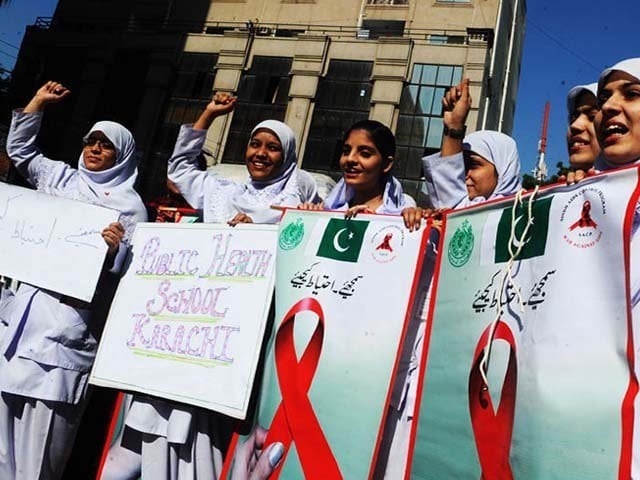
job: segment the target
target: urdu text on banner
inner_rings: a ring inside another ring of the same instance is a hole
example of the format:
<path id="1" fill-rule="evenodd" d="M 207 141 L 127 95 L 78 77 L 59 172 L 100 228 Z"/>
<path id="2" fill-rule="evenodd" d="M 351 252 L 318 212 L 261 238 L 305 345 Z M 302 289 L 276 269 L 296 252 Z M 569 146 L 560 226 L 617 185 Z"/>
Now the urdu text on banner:
<path id="1" fill-rule="evenodd" d="M 635 168 L 590 178 L 572 186 L 558 186 L 539 191 L 531 205 L 529 193 L 514 211 L 513 198 L 447 214 L 428 327 L 428 339 L 421 363 L 419 417 L 414 434 L 412 465 L 406 479 L 483 478 L 487 480 L 517 478 L 630 478 L 634 403 L 637 390 L 634 360 L 634 341 L 629 298 L 630 239 L 638 195 L 638 172 Z M 508 275 L 509 259 L 520 249 Z M 487 386 L 481 370 L 487 359 Z"/>
<path id="2" fill-rule="evenodd" d="M 345 221 L 344 213 L 310 212 L 288 210 L 280 223 L 276 292 L 276 315 L 271 341 L 267 348 L 265 370 L 260 396 L 256 424 L 248 436 L 235 436 L 226 460 L 223 478 L 246 478 L 250 465 L 241 460 L 256 457 L 260 452 L 248 452 L 256 443 L 255 438 L 267 431 L 265 445 L 281 442 L 285 447 L 284 456 L 272 478 L 300 479 L 345 478 L 366 478 L 370 475 L 390 394 L 396 361 L 411 312 L 421 259 L 428 236 L 425 229 L 409 233 L 399 216 L 361 215 Z"/>

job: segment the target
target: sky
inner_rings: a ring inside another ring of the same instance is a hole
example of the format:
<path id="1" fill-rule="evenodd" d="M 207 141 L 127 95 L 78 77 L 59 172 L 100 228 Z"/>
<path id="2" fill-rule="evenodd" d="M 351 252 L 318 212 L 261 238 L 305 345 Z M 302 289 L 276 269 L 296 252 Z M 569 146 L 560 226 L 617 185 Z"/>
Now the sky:
<path id="1" fill-rule="evenodd" d="M 40 16 L 45 17 L 52 16 L 58 0 L 9 0 L 9 4 L 0 8 L 0 67 L 10 69 L 13 67 L 18 51 L 16 47 L 19 47 L 27 25 L 35 23 L 36 17 Z"/>
<path id="2" fill-rule="evenodd" d="M 551 101 L 551 108 L 546 159 L 550 174 L 555 173 L 555 164 L 560 161 L 567 163 L 566 137 L 567 121 L 566 96 L 569 89 L 576 85 L 596 82 L 601 71 L 623 59 L 640 56 L 640 44 L 637 37 L 640 2 L 635 0 L 528 0 L 527 5 L 527 21 L 513 136 L 517 142 L 522 163 L 523 173 L 535 166 L 537 154 L 537 145 L 541 132 L 545 101 Z"/>
<path id="3" fill-rule="evenodd" d="M 551 101 L 551 109 L 548 138 L 547 157 L 550 173 L 555 173 L 555 166 L 558 161 L 568 163 L 565 136 L 567 127 L 566 94 L 572 86 L 597 81 L 600 71 L 622 59 L 640 55 L 640 44 L 636 36 L 640 17 L 640 2 L 636 0 L 528 0 L 525 41 L 513 134 L 519 148 L 523 173 L 532 170 L 536 162 L 538 141 L 540 137 L 545 101 Z M 51 16 L 55 10 L 56 0 L 10 0 L 9 5 L 0 9 L 0 66 L 11 69 L 26 25 L 32 24 L 37 16 Z"/>

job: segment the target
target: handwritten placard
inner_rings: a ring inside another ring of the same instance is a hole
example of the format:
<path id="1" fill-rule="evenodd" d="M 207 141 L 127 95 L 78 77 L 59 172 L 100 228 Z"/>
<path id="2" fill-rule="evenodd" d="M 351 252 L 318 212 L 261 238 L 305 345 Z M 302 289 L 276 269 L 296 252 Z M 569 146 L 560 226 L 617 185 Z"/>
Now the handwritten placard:
<path id="1" fill-rule="evenodd" d="M 120 212 L 86 203 L 49 195 L 0 182 L 0 274 L 53 291 L 86 301 L 91 301 L 97 284 L 107 250 L 107 246 L 100 232 L 112 222 L 117 221 Z"/>
<path id="2" fill-rule="evenodd" d="M 109 315 L 90 381 L 94 384 L 127 390 L 132 390 L 207 408 L 238 418 L 245 418 L 274 285 L 277 238 L 277 225 L 240 225 L 233 228 L 225 225 L 199 224 L 139 224 L 133 236 L 133 251 L 127 271 L 120 284 Z"/>

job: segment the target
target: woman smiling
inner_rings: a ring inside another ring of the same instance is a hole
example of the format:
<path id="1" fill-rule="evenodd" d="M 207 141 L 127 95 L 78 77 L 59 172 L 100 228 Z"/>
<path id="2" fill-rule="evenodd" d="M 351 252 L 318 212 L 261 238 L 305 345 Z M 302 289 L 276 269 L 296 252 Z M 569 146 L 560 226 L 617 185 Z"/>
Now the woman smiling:
<path id="1" fill-rule="evenodd" d="M 394 135 L 389 128 L 377 121 L 366 120 L 353 124 L 344 135 L 342 152 L 339 162 L 343 177 L 330 193 L 324 203 L 304 204 L 300 208 L 316 210 L 345 210 L 348 217 L 361 213 L 400 214 L 404 208 L 415 207 L 415 201 L 403 192 L 401 184 L 391 173 L 394 164 L 396 144 Z"/>

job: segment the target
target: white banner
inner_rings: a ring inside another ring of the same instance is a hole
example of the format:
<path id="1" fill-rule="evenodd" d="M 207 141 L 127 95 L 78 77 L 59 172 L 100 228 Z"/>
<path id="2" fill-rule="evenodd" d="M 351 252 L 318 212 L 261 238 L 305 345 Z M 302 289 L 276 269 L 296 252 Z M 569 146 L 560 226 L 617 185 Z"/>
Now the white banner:
<path id="1" fill-rule="evenodd" d="M 237 418 L 245 418 L 273 290 L 277 241 L 277 225 L 240 225 L 236 227 L 208 224 L 138 224 L 133 237 L 133 252 L 127 271 L 122 280 L 111 308 L 90 380 L 93 384 L 139 392 L 203 407 Z"/>
<path id="2" fill-rule="evenodd" d="M 572 186 L 557 186 L 540 191 L 530 206 L 531 195 L 514 211 L 513 198 L 447 214 L 430 321 L 430 333 L 422 361 L 419 421 L 415 423 L 413 465 L 406 478 L 416 479 L 469 478 L 499 479 L 638 478 L 631 471 L 634 428 L 634 402 L 637 397 L 637 373 L 633 369 L 637 348 L 629 306 L 629 244 L 638 192 L 638 170 L 628 169 L 590 178 Z M 508 275 L 509 260 L 514 253 L 518 254 Z M 489 369 L 482 370 L 485 359 Z"/>
<path id="3" fill-rule="evenodd" d="M 274 442 L 281 442 L 285 450 L 279 479 L 371 479 L 373 460 L 380 444 L 382 427 L 391 395 L 396 360 L 409 323 L 413 301 L 421 301 L 412 295 L 418 279 L 417 271 L 426 241 L 423 229 L 409 233 L 399 216 L 362 215 L 346 221 L 343 213 L 287 211 L 281 222 L 277 270 L 276 315 L 271 343 L 267 347 L 257 420 L 261 432 L 268 431 L 263 449 Z M 221 478 L 248 479 L 245 459 L 258 457 L 255 429 L 248 437 L 244 437 L 231 449 Z M 237 459 L 231 471 L 233 455 Z"/>
<path id="4" fill-rule="evenodd" d="M 86 301 L 91 301 L 97 284 L 107 250 L 107 245 L 101 235 L 102 230 L 119 217 L 119 212 L 91 204 L 45 194 L 0 182 L 0 274 L 43 288 Z"/>

